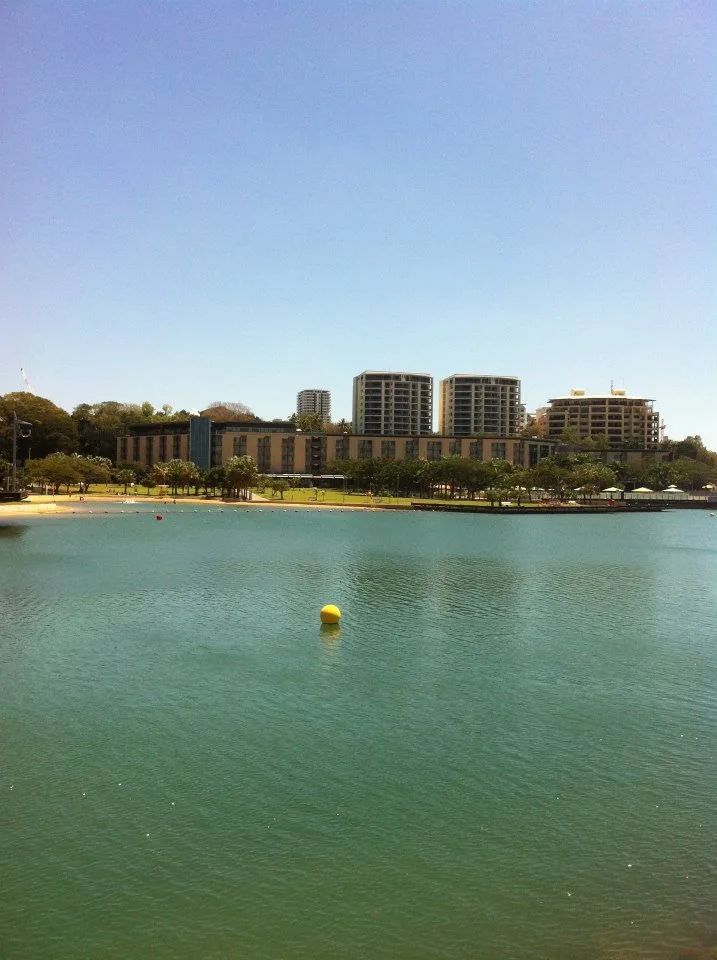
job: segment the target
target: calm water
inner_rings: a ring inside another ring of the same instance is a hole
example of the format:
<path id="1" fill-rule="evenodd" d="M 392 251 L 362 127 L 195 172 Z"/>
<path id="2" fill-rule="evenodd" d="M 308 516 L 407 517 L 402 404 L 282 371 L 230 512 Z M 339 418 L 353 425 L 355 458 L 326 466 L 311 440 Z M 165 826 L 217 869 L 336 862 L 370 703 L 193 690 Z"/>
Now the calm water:
<path id="1" fill-rule="evenodd" d="M 0 532 L 0 884 L 0 958 L 111 958 L 381 960 L 674 958 L 684 947 L 717 941 L 717 520 L 702 511 L 628 517 L 502 517 L 261 510 L 188 511 L 167 507 L 161 524 L 149 513 L 37 518 Z M 317 613 L 325 602 L 336 602 L 344 613 L 339 633 L 321 632 Z"/>

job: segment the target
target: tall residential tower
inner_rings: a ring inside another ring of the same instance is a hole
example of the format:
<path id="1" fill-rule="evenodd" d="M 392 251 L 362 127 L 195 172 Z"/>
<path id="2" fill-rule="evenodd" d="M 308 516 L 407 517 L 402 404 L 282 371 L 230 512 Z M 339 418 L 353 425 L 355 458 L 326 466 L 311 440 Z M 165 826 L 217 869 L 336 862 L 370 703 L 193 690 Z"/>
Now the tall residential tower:
<path id="1" fill-rule="evenodd" d="M 330 391 L 321 389 L 306 389 L 301 391 L 297 395 L 297 414 L 310 414 L 319 413 L 324 424 L 329 424 L 331 421 L 331 398 Z"/>
<path id="2" fill-rule="evenodd" d="M 487 435 L 500 436 L 515 436 L 522 425 L 521 399 L 520 395 L 521 383 L 517 377 L 465 374 L 455 374 L 439 382 L 439 433 L 444 435 L 465 436 Z"/>
<path id="3" fill-rule="evenodd" d="M 400 436 L 416 436 L 430 434 L 432 430 L 433 412 L 433 379 L 430 375 L 399 372 L 365 371 L 354 378 L 352 418 L 354 433 L 361 434 Z"/>

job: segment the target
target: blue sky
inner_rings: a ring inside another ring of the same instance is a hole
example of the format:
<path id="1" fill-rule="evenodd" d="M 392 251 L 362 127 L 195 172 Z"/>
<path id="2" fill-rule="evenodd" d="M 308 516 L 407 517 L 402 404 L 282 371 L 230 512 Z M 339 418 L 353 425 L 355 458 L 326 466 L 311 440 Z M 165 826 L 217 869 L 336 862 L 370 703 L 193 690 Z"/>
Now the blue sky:
<path id="1" fill-rule="evenodd" d="M 0 238 L 0 394 L 19 388 L 22 365 L 38 393 L 66 407 L 109 399 L 196 408 L 215 400 L 243 401 L 264 418 L 286 417 L 294 408 L 296 391 L 310 386 L 331 389 L 334 417 L 350 417 L 352 376 L 368 368 L 447 375 L 474 372 L 519 375 L 528 410 L 575 387 L 605 393 L 612 381 L 632 394 L 654 398 L 671 437 L 697 432 L 717 450 L 715 29 L 717 9 L 709 0 L 606 2 L 210 2 L 94 2 L 7 0 L 0 8 L 0 206 L 4 228 Z"/>

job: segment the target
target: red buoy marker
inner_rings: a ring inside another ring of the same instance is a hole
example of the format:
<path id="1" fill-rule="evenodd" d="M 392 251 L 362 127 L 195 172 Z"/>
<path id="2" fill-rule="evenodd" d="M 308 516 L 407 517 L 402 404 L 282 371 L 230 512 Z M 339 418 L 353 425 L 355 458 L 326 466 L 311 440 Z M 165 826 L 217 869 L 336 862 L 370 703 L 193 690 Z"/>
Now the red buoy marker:
<path id="1" fill-rule="evenodd" d="M 155 519 L 161 521 L 163 518 L 162 514 L 157 514 Z"/>

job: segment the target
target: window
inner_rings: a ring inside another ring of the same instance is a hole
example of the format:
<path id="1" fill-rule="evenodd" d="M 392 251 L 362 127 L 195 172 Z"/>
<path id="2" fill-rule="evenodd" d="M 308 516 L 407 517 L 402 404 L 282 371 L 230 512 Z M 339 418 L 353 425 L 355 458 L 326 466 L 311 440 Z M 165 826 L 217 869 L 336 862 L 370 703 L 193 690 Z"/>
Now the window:
<path id="1" fill-rule="evenodd" d="M 427 459 L 430 461 L 435 461 L 440 459 L 442 454 L 442 441 L 433 441 L 429 440 L 427 444 Z"/>
<path id="2" fill-rule="evenodd" d="M 295 460 L 295 444 L 294 437 L 284 437 L 281 441 L 281 473 L 293 473 Z"/>
<path id="3" fill-rule="evenodd" d="M 140 462 L 140 437 L 133 437 L 133 454 L 132 458 L 133 462 Z"/>
<path id="4" fill-rule="evenodd" d="M 305 457 L 306 471 L 316 475 L 325 472 L 326 465 L 327 437 L 323 436 L 317 436 L 307 437 L 305 443 Z"/>
<path id="5" fill-rule="evenodd" d="M 459 440 L 449 441 L 449 456 L 462 456 L 462 441 Z"/>
<path id="6" fill-rule="evenodd" d="M 359 439 L 358 448 L 358 457 L 362 459 L 368 459 L 373 457 L 373 443 L 371 439 Z"/>
<path id="7" fill-rule="evenodd" d="M 391 459 L 395 458 L 395 440 L 381 440 L 381 457 Z"/>
<path id="8" fill-rule="evenodd" d="M 181 459 L 181 435 L 174 435 L 172 438 L 172 455 L 173 459 Z"/>
<path id="9" fill-rule="evenodd" d="M 404 456 L 406 460 L 414 460 L 418 458 L 419 448 L 419 444 L 418 440 L 406 440 L 404 451 Z"/>
<path id="10" fill-rule="evenodd" d="M 243 456 L 247 454 L 247 434 L 241 434 L 233 437 L 233 455 L 238 456 Z"/>
<path id="11" fill-rule="evenodd" d="M 162 435 L 159 439 L 159 462 L 167 462 L 167 435 Z"/>
<path id="12" fill-rule="evenodd" d="M 471 441 L 469 447 L 469 457 L 474 460 L 483 461 L 483 441 Z"/>
<path id="13" fill-rule="evenodd" d="M 217 431 L 211 431 L 210 452 L 210 466 L 220 466 L 222 462 L 223 442 L 224 434 Z"/>
<path id="14" fill-rule="evenodd" d="M 119 453 L 119 462 L 127 462 L 127 450 L 128 442 L 126 437 L 120 438 Z"/>
<path id="15" fill-rule="evenodd" d="M 258 438 L 258 453 L 257 468 L 260 473 L 268 473 L 271 469 L 271 436 L 266 436 Z"/>
<path id="16" fill-rule="evenodd" d="M 491 459 L 506 459 L 506 442 L 493 442 L 491 445 Z"/>

